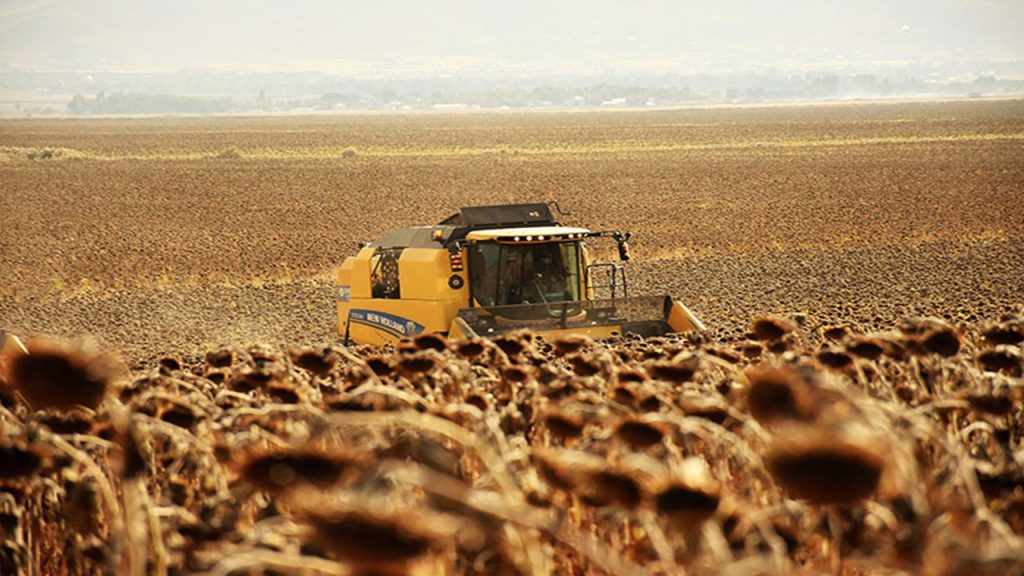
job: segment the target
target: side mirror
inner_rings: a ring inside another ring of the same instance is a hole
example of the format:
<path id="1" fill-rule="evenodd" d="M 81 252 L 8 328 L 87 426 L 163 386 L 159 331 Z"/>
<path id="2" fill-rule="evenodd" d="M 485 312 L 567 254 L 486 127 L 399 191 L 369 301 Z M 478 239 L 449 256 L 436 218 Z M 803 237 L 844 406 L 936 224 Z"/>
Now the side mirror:
<path id="1" fill-rule="evenodd" d="M 628 242 L 632 235 L 630 232 L 621 232 L 617 231 L 613 233 L 613 238 L 616 240 L 618 249 L 619 257 L 621 261 L 628 261 L 630 257 Z"/>
<path id="2" fill-rule="evenodd" d="M 623 242 L 618 245 L 619 258 L 623 261 L 627 261 L 630 259 L 629 248 L 628 244 L 625 242 Z"/>

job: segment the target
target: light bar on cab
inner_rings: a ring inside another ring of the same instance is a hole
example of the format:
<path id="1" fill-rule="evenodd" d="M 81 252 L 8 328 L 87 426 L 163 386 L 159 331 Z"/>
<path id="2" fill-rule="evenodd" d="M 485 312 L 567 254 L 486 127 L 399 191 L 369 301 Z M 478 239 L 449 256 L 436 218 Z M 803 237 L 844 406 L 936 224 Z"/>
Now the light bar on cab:
<path id="1" fill-rule="evenodd" d="M 578 233 L 570 233 L 566 234 L 553 234 L 532 236 L 534 235 L 508 237 L 502 238 L 495 238 L 499 241 L 526 242 L 536 242 L 583 239 L 588 236 L 586 234 Z"/>

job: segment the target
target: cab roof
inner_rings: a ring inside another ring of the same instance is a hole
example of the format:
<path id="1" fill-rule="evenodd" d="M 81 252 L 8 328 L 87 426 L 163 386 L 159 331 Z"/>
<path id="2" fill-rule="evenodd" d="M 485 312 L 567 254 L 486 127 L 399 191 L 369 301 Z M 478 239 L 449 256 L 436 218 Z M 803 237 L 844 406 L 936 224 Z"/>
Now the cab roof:
<path id="1" fill-rule="evenodd" d="M 526 236 L 549 236 L 587 233 L 587 229 L 562 227 L 554 218 L 548 205 L 541 203 L 499 205 L 464 207 L 438 224 L 431 226 L 420 226 L 392 231 L 372 242 L 367 246 L 387 248 L 442 248 L 467 238 L 478 240 L 497 239 L 514 242 L 517 235 L 524 241 Z"/>
<path id="2" fill-rule="evenodd" d="M 515 204 L 465 207 L 461 208 L 459 213 L 452 215 L 439 224 L 475 229 L 486 228 L 503 228 L 517 226 L 546 226 L 559 225 L 552 215 L 548 205 L 540 203 L 530 203 L 526 204 Z"/>

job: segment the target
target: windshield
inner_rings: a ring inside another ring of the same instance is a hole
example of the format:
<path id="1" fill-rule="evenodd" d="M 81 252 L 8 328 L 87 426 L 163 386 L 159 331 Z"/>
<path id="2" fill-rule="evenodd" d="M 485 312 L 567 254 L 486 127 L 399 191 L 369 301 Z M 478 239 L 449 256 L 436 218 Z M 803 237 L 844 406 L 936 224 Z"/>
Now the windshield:
<path id="1" fill-rule="evenodd" d="M 575 301 L 580 300 L 580 251 L 578 242 L 560 242 L 532 244 L 502 244 L 491 241 L 470 243 L 469 256 L 471 287 L 474 298 L 483 306 L 498 306 Z"/>

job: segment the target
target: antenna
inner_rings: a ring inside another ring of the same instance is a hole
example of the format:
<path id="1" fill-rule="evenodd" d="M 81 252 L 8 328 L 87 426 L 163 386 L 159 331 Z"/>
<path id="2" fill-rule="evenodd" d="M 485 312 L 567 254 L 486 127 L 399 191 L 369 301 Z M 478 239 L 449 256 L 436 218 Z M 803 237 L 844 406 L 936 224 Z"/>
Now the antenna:
<path id="1" fill-rule="evenodd" d="M 548 207 L 553 207 L 556 212 L 557 212 L 559 216 L 572 216 L 572 214 L 568 212 L 563 211 L 560 207 L 559 203 L 553 200 L 547 202 Z"/>

